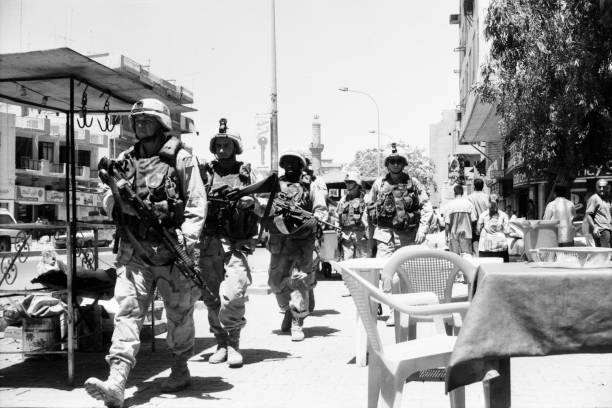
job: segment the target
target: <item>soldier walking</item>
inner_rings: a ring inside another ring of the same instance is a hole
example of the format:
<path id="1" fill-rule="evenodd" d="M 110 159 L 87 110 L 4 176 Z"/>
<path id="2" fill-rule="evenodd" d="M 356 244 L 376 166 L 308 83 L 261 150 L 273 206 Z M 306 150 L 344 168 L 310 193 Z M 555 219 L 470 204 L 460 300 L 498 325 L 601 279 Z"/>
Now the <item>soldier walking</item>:
<path id="1" fill-rule="evenodd" d="M 219 132 L 212 137 L 209 144 L 209 151 L 215 155 L 215 159 L 201 167 L 201 173 L 209 193 L 210 202 L 204 231 L 200 241 L 200 267 L 206 274 L 205 279 L 210 289 L 218 298 L 213 298 L 207 291 L 202 292 L 203 300 L 207 307 L 210 330 L 214 334 L 218 347 L 208 360 L 212 364 L 227 362 L 230 367 L 235 368 L 242 366 L 243 358 L 239 350 L 240 332 L 246 323 L 245 314 L 245 304 L 248 299 L 246 292 L 248 287 L 252 282 L 251 272 L 247 258 L 254 252 L 255 246 L 254 236 L 257 232 L 258 219 L 255 214 L 256 208 L 260 204 L 251 196 L 244 196 L 234 203 L 226 203 L 214 200 L 216 190 L 224 189 L 225 191 L 243 188 L 255 182 L 255 177 L 251 169 L 251 165 L 237 160 L 236 156 L 243 152 L 240 134 L 228 130 L 226 120 L 221 118 Z"/>
<path id="2" fill-rule="evenodd" d="M 364 198 L 365 196 L 361 184 L 361 178 L 359 172 L 349 172 L 345 178 L 346 188 L 347 192 L 339 201 L 337 205 L 338 223 L 342 230 L 340 241 L 344 260 L 355 258 L 370 257 L 370 250 L 367 232 L 368 225 L 367 220 L 366 206 Z"/>
<path id="3" fill-rule="evenodd" d="M 119 306 L 115 319 L 112 343 L 106 360 L 110 366 L 110 373 L 106 382 L 93 377 L 86 380 L 85 389 L 92 397 L 104 401 L 108 407 L 123 407 L 124 391 L 129 372 L 134 367 L 140 346 L 140 331 L 152 297 L 152 287 L 155 282 L 163 298 L 166 311 L 168 328 L 167 341 L 174 358 L 171 374 L 160 386 L 163 392 L 174 392 L 189 386 L 191 381 L 187 361 L 193 354 L 195 332 L 193 316 L 194 305 L 201 292 L 192 280 L 182 275 L 175 266 L 176 257 L 172 251 L 163 245 L 160 236 L 143 224 L 132 206 L 109 192 L 103 201 L 107 214 L 112 214 L 117 225 L 120 242 L 117 257 L 117 279 L 114 294 Z M 192 255 L 203 226 L 206 214 L 206 195 L 195 157 L 184 149 L 179 139 L 171 135 L 172 124 L 168 107 L 159 100 L 147 98 L 139 101 L 132 108 L 130 118 L 138 142 L 122 154 L 111 164 L 129 183 L 143 201 L 149 203 L 173 236 L 182 243 L 188 255 Z"/>
<path id="4" fill-rule="evenodd" d="M 424 241 L 432 211 L 428 195 L 419 181 L 402 170 L 408 165 L 407 156 L 398 151 L 396 144 L 392 143 L 390 151 L 385 155 L 384 165 L 388 171 L 386 175 L 376 179 L 370 192 L 369 202 L 370 216 L 375 225 L 373 238 L 376 242 L 376 258 L 389 257 L 398 249 L 408 245 L 420 244 Z M 383 282 L 383 290 L 391 292 L 391 282 Z M 390 326 L 394 325 L 393 313 L 390 313 L 386 324 Z"/>
<path id="5" fill-rule="evenodd" d="M 270 232 L 269 247 L 271 255 L 268 284 L 276 296 L 279 305 L 284 314 L 281 326 L 281 332 L 291 332 L 291 341 L 300 341 L 304 339 L 303 325 L 304 319 L 309 314 L 309 292 L 314 281 L 313 276 L 313 255 L 317 223 L 315 219 L 305 220 L 300 220 L 282 213 L 277 206 L 273 206 L 275 219 L 267 224 Z M 323 191 L 312 184 L 307 186 L 302 180 L 302 175 L 306 165 L 306 161 L 303 155 L 297 152 L 288 152 L 281 155 L 278 165 L 286 171 L 280 178 L 280 192 L 294 205 L 315 215 L 317 219 L 325 221 L 327 217 L 327 207 Z"/>

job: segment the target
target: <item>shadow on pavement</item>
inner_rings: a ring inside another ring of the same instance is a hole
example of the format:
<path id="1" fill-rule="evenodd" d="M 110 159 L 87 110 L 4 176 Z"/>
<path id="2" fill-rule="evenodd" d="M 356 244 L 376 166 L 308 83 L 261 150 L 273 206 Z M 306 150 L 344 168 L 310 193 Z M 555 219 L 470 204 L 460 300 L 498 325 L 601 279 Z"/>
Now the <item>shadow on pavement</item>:
<path id="1" fill-rule="evenodd" d="M 32 356 L 20 361 L 17 354 L 15 363 L 0 370 L 0 380 L 3 388 L 51 388 L 59 390 L 69 390 L 82 387 L 86 379 L 90 377 L 106 379 L 108 375 L 108 366 L 105 360 L 106 352 L 75 352 L 74 386 L 68 386 L 67 361 L 67 356 L 61 355 Z M 155 338 L 155 352 L 151 352 L 151 340 L 142 341 L 141 349 L 137 357 L 137 363 L 130 375 L 127 386 L 160 373 L 170 368 L 173 362 L 171 354 L 168 350 L 165 338 Z M 194 356 L 215 344 L 214 338 L 196 338 L 194 349 Z"/>
<path id="2" fill-rule="evenodd" d="M 309 314 L 309 317 L 320 317 L 326 315 L 335 315 L 340 314 L 340 312 L 334 309 L 323 309 L 319 310 L 315 310 Z"/>
<path id="3" fill-rule="evenodd" d="M 320 326 L 308 327 L 306 324 L 303 328 L 306 339 L 313 337 L 325 337 L 330 335 L 339 331 L 340 330 L 330 327 L 324 326 Z"/>
<path id="4" fill-rule="evenodd" d="M 265 349 L 245 349 L 241 348 L 240 351 L 243 357 L 243 364 L 247 365 L 267 361 L 277 361 L 291 357 L 289 353 L 280 351 Z M 206 353 L 199 356 L 198 362 L 207 362 L 210 357 L 213 353 Z"/>
<path id="5" fill-rule="evenodd" d="M 125 400 L 124 407 L 128 407 L 132 405 L 140 405 L 145 404 L 154 398 L 167 399 L 175 400 L 177 395 L 183 398 L 198 398 L 204 400 L 217 400 L 221 399 L 213 396 L 210 394 L 217 392 L 225 391 L 233 388 L 233 385 L 225 381 L 220 377 L 207 377 L 191 376 L 191 386 L 184 390 L 179 391 L 175 393 L 161 393 L 160 390 L 161 385 L 165 378 L 157 378 L 151 381 L 142 382 L 137 385 L 137 390 L 132 397 Z"/>

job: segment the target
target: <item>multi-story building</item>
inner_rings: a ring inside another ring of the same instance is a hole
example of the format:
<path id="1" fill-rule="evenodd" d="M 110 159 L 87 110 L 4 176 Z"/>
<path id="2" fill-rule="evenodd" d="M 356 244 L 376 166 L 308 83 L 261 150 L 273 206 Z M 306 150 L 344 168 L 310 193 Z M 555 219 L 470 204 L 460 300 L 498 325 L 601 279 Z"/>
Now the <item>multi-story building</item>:
<path id="1" fill-rule="evenodd" d="M 464 193 L 468 194 L 472 191 L 473 179 L 481 176 L 478 169 L 482 154 L 472 145 L 459 144 L 457 139 L 458 131 L 457 110 L 450 109 L 441 111 L 441 121 L 430 125 L 429 145 L 429 156 L 435 165 L 434 176 L 434 181 L 436 185 L 436 191 L 432 191 L 431 198 L 432 205 L 440 207 L 447 201 L 454 198 L 453 186 L 460 178 L 467 188 Z"/>
<path id="2" fill-rule="evenodd" d="M 66 145 L 66 127 L 65 116 L 48 111 L 0 102 L 0 191 L 0 208 L 7 208 L 19 222 L 33 222 L 40 218 L 51 222 L 66 220 L 66 206 L 65 197 L 68 156 Z M 128 116 L 112 118 L 117 125 L 111 131 L 103 132 L 96 122 L 89 128 L 75 128 L 75 148 L 77 219 L 82 220 L 100 217 L 99 179 L 96 166 L 102 156 L 114 157 L 136 141 Z M 191 91 L 155 77 L 133 61 L 120 55 L 119 64 L 108 65 L 124 75 L 133 75 L 138 70 L 140 80 L 154 84 L 162 100 L 171 100 L 178 103 L 193 103 L 193 96 Z M 172 113 L 173 133 L 178 134 L 192 132 L 192 121 L 178 113 Z"/>
<path id="3" fill-rule="evenodd" d="M 505 147 L 498 127 L 499 119 L 495 105 L 484 103 L 472 90 L 473 85 L 481 80 L 481 66 L 488 56 L 490 47 L 483 34 L 484 21 L 490 2 L 489 0 L 460 0 L 459 5 L 459 14 L 450 14 L 450 24 L 459 24 L 459 45 L 455 49 L 459 54 L 459 75 L 460 103 L 458 107 L 460 118 L 458 137 L 459 143 L 477 145 L 486 156 L 486 179 L 491 191 L 500 195 L 503 199 L 502 207 L 510 204 L 519 216 L 526 216 L 528 200 L 533 200 L 537 208 L 536 218 L 542 218 L 551 187 L 545 179 L 528 178 L 522 170 L 522 160 L 518 151 L 512 146 Z M 595 178 L 603 178 L 612 179 L 612 162 L 583 169 L 571 187 L 572 199 L 577 205 L 579 214 L 583 212 L 588 194 L 593 193 Z"/>
<path id="4" fill-rule="evenodd" d="M 483 31 L 484 21 L 490 1 L 486 0 L 461 0 L 459 4 L 459 14 L 451 14 L 450 19 L 450 24 L 457 24 L 459 28 L 459 44 L 455 51 L 459 53 L 459 86 L 460 102 L 458 108 L 460 124 L 459 123 L 458 139 L 461 144 L 471 144 L 481 150 L 485 159 L 485 179 L 491 193 L 496 193 L 503 198 L 502 208 L 506 205 L 512 205 L 515 210 L 518 206 L 519 195 L 534 199 L 539 191 L 537 186 L 520 185 L 515 187 L 524 188 L 520 191 L 513 191 L 512 180 L 513 176 L 512 169 L 507 172 L 505 160 L 509 157 L 504 154 L 503 141 L 498 128 L 499 118 L 497 114 L 495 105 L 483 102 L 477 94 L 471 88 L 482 79 L 480 67 L 485 61 L 489 52 L 490 46 L 486 40 Z"/>
<path id="5" fill-rule="evenodd" d="M 13 213 L 19 222 L 33 222 L 39 218 L 54 221 L 66 219 L 65 187 L 66 183 L 66 167 L 68 160 L 65 139 L 65 120 L 52 113 L 14 105 L 1 104 L 0 120 L 3 136 L 0 156 L 3 160 L 0 166 L 0 176 L 2 188 L 0 192 L 0 205 Z M 75 129 L 77 195 L 77 215 L 80 220 L 97 213 L 98 201 L 97 191 L 98 185 L 97 164 L 100 157 L 108 154 L 108 140 L 112 133 L 97 131 L 93 127 L 89 129 Z"/>

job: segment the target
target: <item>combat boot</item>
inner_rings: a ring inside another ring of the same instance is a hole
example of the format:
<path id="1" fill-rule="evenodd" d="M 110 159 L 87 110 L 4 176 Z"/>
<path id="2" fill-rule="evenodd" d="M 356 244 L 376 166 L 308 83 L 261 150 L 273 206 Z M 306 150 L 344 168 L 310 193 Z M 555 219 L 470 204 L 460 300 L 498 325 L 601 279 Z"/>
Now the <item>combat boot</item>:
<path id="1" fill-rule="evenodd" d="M 84 385 L 87 392 L 93 398 L 104 401 L 106 407 L 119 408 L 123 407 L 125 386 L 130 369 L 130 364 L 122 360 L 115 359 L 111 360 L 109 376 L 106 381 L 102 381 L 96 378 L 92 377 L 86 380 Z"/>
<path id="2" fill-rule="evenodd" d="M 227 352 L 227 362 L 230 368 L 237 368 L 242 367 L 243 363 L 243 358 L 239 350 L 239 346 L 240 330 L 234 330 L 229 333 Z"/>
<path id="3" fill-rule="evenodd" d="M 215 352 L 209 357 L 208 362 L 211 364 L 218 364 L 226 361 L 228 352 L 227 345 L 227 335 L 215 335 L 217 342 L 217 348 Z"/>
<path id="4" fill-rule="evenodd" d="M 187 359 L 184 357 L 175 357 L 174 363 L 172 367 L 170 376 L 162 383 L 160 388 L 162 392 L 176 392 L 185 389 L 191 385 L 191 380 L 190 373 L 187 366 Z"/>
<path id="5" fill-rule="evenodd" d="M 290 309 L 287 309 L 284 314 L 284 316 L 280 328 L 281 332 L 288 333 L 290 330 L 292 326 L 292 318 L 293 320 L 292 314 Z"/>
<path id="6" fill-rule="evenodd" d="M 303 340 L 305 336 L 302 328 L 303 324 L 303 318 L 294 318 L 292 319 L 291 328 L 291 340 L 294 341 L 301 341 Z"/>

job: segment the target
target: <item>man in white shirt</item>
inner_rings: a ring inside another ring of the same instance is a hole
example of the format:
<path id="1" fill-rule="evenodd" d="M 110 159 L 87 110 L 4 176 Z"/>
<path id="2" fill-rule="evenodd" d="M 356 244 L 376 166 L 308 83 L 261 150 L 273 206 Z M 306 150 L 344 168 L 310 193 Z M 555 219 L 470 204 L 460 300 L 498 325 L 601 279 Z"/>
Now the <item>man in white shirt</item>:
<path id="1" fill-rule="evenodd" d="M 486 211 L 489 207 L 489 198 L 488 194 L 483 191 L 484 183 L 482 179 L 476 178 L 473 183 L 474 187 L 474 192 L 468 195 L 468 199 L 472 204 L 476 212 L 476 221 L 477 221 L 481 214 Z M 479 235 L 476 229 L 476 222 L 472 223 L 472 235 L 473 247 L 474 253 L 478 254 L 478 249 Z"/>
<path id="2" fill-rule="evenodd" d="M 573 203 L 567 199 L 567 187 L 560 185 L 556 185 L 554 189 L 556 198 L 547 205 L 545 211 L 543 219 L 546 220 L 559 220 L 558 231 L 558 243 L 560 247 L 574 246 L 574 230 L 572 222 L 576 215 L 576 211 Z"/>
<path id="3" fill-rule="evenodd" d="M 462 185 L 455 185 L 454 190 L 455 198 L 447 204 L 445 214 L 445 228 L 449 243 L 450 251 L 458 254 L 465 253 L 472 254 L 472 223 L 477 221 L 476 211 L 473 205 L 467 198 L 463 198 L 463 194 L 464 190 Z"/>

